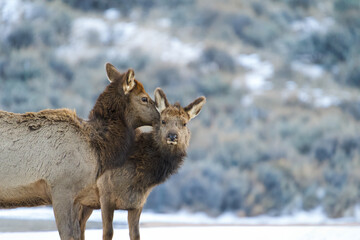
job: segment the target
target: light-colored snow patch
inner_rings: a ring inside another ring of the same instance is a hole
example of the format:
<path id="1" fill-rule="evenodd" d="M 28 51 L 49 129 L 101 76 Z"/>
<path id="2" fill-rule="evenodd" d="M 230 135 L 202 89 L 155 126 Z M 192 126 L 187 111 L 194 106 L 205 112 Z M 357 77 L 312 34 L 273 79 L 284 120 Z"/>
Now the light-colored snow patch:
<path id="1" fill-rule="evenodd" d="M 141 49 L 145 53 L 147 53 L 156 59 L 167 62 L 184 65 L 199 58 L 202 51 L 202 47 L 201 44 L 191 44 L 185 43 L 176 38 L 171 36 L 166 33 L 153 29 L 140 27 L 133 23 L 128 23 L 120 22 L 114 25 L 114 33 L 113 37 L 114 45 L 122 49 L 132 50 L 135 49 Z"/>
<path id="2" fill-rule="evenodd" d="M 157 21 L 157 25 L 162 28 L 169 28 L 171 25 L 171 20 L 167 18 L 162 18 L 158 20 Z"/>
<path id="3" fill-rule="evenodd" d="M 335 224 L 360 223 L 360 207 L 357 207 L 354 212 L 354 216 L 350 217 L 335 219 L 329 219 L 324 213 L 323 209 L 320 207 L 310 211 L 299 211 L 291 214 L 280 216 L 269 216 L 265 215 L 254 217 L 239 217 L 232 213 L 231 212 L 225 213 L 217 217 L 210 217 L 204 213 L 191 213 L 184 211 L 172 214 L 166 214 L 154 213 L 150 211 L 144 211 L 141 216 L 140 223 L 166 223 L 189 224 L 215 224 L 219 225 L 224 224 L 226 225 L 231 224 L 258 225 L 259 224 L 265 225 L 304 224 Z M 33 208 L 1 209 L 0 211 L 0 219 L 45 220 L 54 220 L 53 211 L 51 207 L 37 207 Z M 127 221 L 127 211 L 115 211 L 114 218 L 114 224 L 126 225 Z M 100 210 L 95 210 L 88 221 L 101 222 L 101 214 Z"/>
<path id="4" fill-rule="evenodd" d="M 360 227 L 342 226 L 271 226 L 255 226 L 251 227 L 245 226 L 213 226 L 209 227 L 166 227 L 142 228 L 140 229 L 141 239 L 146 240 L 155 239 L 159 240 L 168 239 L 170 235 L 172 240 L 178 240 L 199 238 L 201 235 L 201 239 L 216 240 L 225 238 L 230 240 L 247 239 L 253 240 L 258 239 L 296 240 L 317 240 L 321 239 L 332 240 L 352 240 L 359 239 L 360 231 Z M 51 232 L 37 232 L 15 233 L 0 233 L 0 239 L 9 239 L 13 240 L 34 239 L 41 240 L 60 239 L 57 231 L 53 231 Z M 102 230 L 85 230 L 85 237 L 87 240 L 102 239 Z M 126 229 L 115 229 L 113 239 L 129 239 L 128 230 Z"/>
<path id="5" fill-rule="evenodd" d="M 333 96 L 322 96 L 318 98 L 316 98 L 315 104 L 314 102 L 315 107 L 322 108 L 326 108 L 337 105 L 341 102 L 340 101 L 337 97 Z"/>
<path id="6" fill-rule="evenodd" d="M 299 72 L 304 75 L 312 79 L 317 79 L 323 76 L 324 72 L 323 68 L 320 66 L 313 64 L 308 64 L 300 62 L 293 62 L 291 65 L 292 70 Z"/>
<path id="7" fill-rule="evenodd" d="M 107 22 L 100 18 L 86 17 L 82 17 L 75 19 L 72 23 L 72 27 L 71 34 L 69 38 L 69 44 L 58 47 L 56 50 L 57 57 L 64 59 L 71 64 L 75 64 L 80 61 L 86 59 L 91 59 L 97 56 L 102 52 L 104 52 L 104 48 L 99 47 L 109 44 L 111 40 L 111 32 Z"/>
<path id="8" fill-rule="evenodd" d="M 341 98 L 333 94 L 327 93 L 325 93 L 323 89 L 317 88 L 305 88 L 297 89 L 297 87 L 293 82 L 289 81 L 286 85 L 286 90 L 283 91 L 282 94 L 283 99 L 287 99 L 290 97 L 297 96 L 298 100 L 301 102 L 312 105 L 313 106 L 319 108 L 328 108 L 334 106 L 335 106 L 341 103 Z"/>
<path id="9" fill-rule="evenodd" d="M 242 106 L 246 106 L 244 107 L 250 106 L 253 102 L 254 100 L 252 95 L 245 95 L 241 100 L 241 102 Z"/>
<path id="10" fill-rule="evenodd" d="M 1 21 L 5 23 L 10 24 L 14 23 L 20 20 L 24 12 L 23 5 L 22 1 L 18 0 L 10 0 L 12 1 L 6 0 L 0 0 L 0 17 Z"/>
<path id="11" fill-rule="evenodd" d="M 99 48 L 89 47 L 88 48 L 83 45 L 82 46 L 66 45 L 67 46 L 62 46 L 57 48 L 56 50 L 56 54 L 58 58 L 63 59 L 70 64 L 75 64 L 80 61 L 85 60 L 93 59 L 99 55 Z"/>
<path id="12" fill-rule="evenodd" d="M 115 8 L 110 8 L 104 11 L 104 16 L 107 20 L 111 20 L 111 21 L 119 19 L 121 16 L 120 11 Z"/>
<path id="13" fill-rule="evenodd" d="M 241 65 L 249 71 L 245 74 L 244 81 L 245 86 L 250 90 L 256 93 L 260 93 L 265 90 L 269 90 L 272 89 L 272 83 L 268 79 L 272 77 L 274 71 L 273 66 L 270 62 L 265 61 L 261 60 L 257 54 L 240 54 L 236 59 L 237 64 Z M 239 84 L 239 79 L 235 79 L 233 83 L 233 87 L 237 88 L 242 84 Z"/>
<path id="14" fill-rule="evenodd" d="M 53 210 L 51 207 L 36 207 L 32 208 L 25 208 L 5 209 L 0 209 L 0 218 L 5 219 L 19 219 L 48 220 L 54 219 L 54 215 Z"/>
<path id="15" fill-rule="evenodd" d="M 334 24 L 334 20 L 331 18 L 326 18 L 320 21 L 316 19 L 313 17 L 307 17 L 303 19 L 298 21 L 294 21 L 291 25 L 291 29 L 296 32 L 301 32 L 306 34 L 310 34 L 316 32 L 324 33 Z"/>
<path id="16" fill-rule="evenodd" d="M 36 15 L 38 14 L 37 10 L 40 6 L 38 3 L 29 1 L 15 0 L 0 0 L 0 24 L 2 23 L 10 25 L 14 24 L 24 19 L 32 19 L 37 17 Z"/>
<path id="17" fill-rule="evenodd" d="M 298 94 L 299 100 L 313 105 L 316 107 L 321 108 L 327 108 L 336 105 L 340 103 L 340 99 L 338 97 L 325 94 L 322 89 L 314 88 L 316 89 L 311 89 L 307 90 L 305 89 L 301 89 Z"/>
<path id="18" fill-rule="evenodd" d="M 142 27 L 133 22 L 111 21 L 107 21 L 101 18 L 87 17 L 82 17 L 74 20 L 72 25 L 72 29 L 69 44 L 58 48 L 57 53 L 58 57 L 63 58 L 71 63 L 75 63 L 82 59 L 88 59 L 98 55 L 105 54 L 108 58 L 115 57 L 129 57 L 128 54 L 133 51 L 137 51 L 141 50 L 142 53 L 147 54 L 152 58 L 156 60 L 167 62 L 179 65 L 185 65 L 199 58 L 203 48 L 201 44 L 194 44 L 186 43 L 164 32 L 155 29 Z"/>
<path id="19" fill-rule="evenodd" d="M 70 42 L 73 45 L 81 47 L 87 47 L 98 43 L 105 44 L 109 44 L 111 35 L 110 30 L 107 22 L 100 18 L 86 17 L 81 17 L 74 20 L 72 24 L 72 28 Z"/>
<path id="20" fill-rule="evenodd" d="M 251 91 L 255 91 L 268 90 L 272 89 L 272 83 L 268 81 L 266 81 L 264 77 L 261 73 L 256 72 L 252 72 L 247 74 L 246 73 L 245 80 L 247 88 L 251 90 Z"/>
<path id="21" fill-rule="evenodd" d="M 119 22 L 115 23 L 112 29 L 113 29 L 113 40 L 115 44 L 125 44 L 130 40 L 132 36 L 136 36 L 135 35 L 138 30 L 138 26 L 133 22 Z"/>
<path id="22" fill-rule="evenodd" d="M 21 1 L 22 0 L 0 0 L 0 40 L 4 39 L 10 34 L 12 29 L 13 29 L 14 25 L 21 21 L 23 19 L 29 19 L 35 17 L 34 14 L 37 3 Z"/>

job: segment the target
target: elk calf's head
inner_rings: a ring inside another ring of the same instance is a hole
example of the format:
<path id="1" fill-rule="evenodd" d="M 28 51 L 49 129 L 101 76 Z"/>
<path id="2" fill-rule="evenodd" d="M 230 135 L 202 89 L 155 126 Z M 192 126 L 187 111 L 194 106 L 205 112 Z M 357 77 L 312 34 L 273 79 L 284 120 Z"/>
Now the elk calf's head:
<path id="1" fill-rule="evenodd" d="M 169 104 L 165 94 L 159 87 L 155 91 L 155 101 L 156 107 L 160 114 L 160 122 L 155 126 L 158 140 L 162 146 L 166 146 L 171 149 L 186 150 L 189 144 L 190 136 L 190 132 L 188 128 L 187 129 L 187 124 L 190 120 L 198 115 L 206 101 L 206 97 L 199 97 L 186 107 L 182 108 L 178 102 L 173 105 Z"/>
<path id="2" fill-rule="evenodd" d="M 129 69 L 126 73 L 122 74 L 111 64 L 107 62 L 106 67 L 107 76 L 110 83 L 109 88 L 126 98 L 126 106 L 124 110 L 127 122 L 134 128 L 141 126 L 148 125 L 153 125 L 154 122 L 158 122 L 159 114 L 155 107 L 155 103 L 154 102 L 147 93 L 141 83 L 135 79 L 135 74 L 133 70 Z"/>

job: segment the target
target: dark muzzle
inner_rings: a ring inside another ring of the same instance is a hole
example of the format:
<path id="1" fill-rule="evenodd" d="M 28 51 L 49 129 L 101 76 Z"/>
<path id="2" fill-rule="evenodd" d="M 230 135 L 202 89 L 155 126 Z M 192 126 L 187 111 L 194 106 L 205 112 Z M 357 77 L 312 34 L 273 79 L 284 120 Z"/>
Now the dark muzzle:
<path id="1" fill-rule="evenodd" d="M 178 138 L 176 137 L 178 137 L 177 134 L 173 133 L 169 133 L 167 137 L 167 143 L 172 145 L 176 145 L 177 143 Z"/>

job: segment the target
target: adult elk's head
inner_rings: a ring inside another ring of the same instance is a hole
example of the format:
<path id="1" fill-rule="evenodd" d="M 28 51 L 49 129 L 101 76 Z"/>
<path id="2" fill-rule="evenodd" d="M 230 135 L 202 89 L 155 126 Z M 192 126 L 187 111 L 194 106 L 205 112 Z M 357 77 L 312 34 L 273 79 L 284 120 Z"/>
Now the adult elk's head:
<path id="1" fill-rule="evenodd" d="M 138 127 L 148 125 L 152 125 L 159 121 L 159 114 L 155 107 L 155 103 L 150 97 L 143 87 L 142 83 L 135 79 L 135 75 L 134 70 L 130 69 L 126 72 L 122 74 L 111 64 L 107 62 L 106 69 L 107 77 L 110 83 L 107 89 L 114 95 L 112 101 L 110 105 L 109 109 L 121 109 L 118 111 L 122 111 L 128 124 L 134 129 Z M 120 106 L 122 103 L 123 107 Z"/>

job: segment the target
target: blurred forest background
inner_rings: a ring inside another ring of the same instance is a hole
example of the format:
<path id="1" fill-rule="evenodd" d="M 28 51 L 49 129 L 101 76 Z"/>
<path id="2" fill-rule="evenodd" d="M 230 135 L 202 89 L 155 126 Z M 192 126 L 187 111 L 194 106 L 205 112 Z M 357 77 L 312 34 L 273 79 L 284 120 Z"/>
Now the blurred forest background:
<path id="1" fill-rule="evenodd" d="M 159 212 L 175 212 L 179 210 L 202 211 L 214 216 L 227 212 L 233 212 L 239 216 L 281 215 L 303 210 L 322 209 L 329 218 L 336 218 L 354 215 L 360 200 L 360 0 L 325 0 L 321 1 L 301 0 L 182 0 L 64 0 L 60 1 L 0 0 L 0 109 L 15 112 L 37 111 L 46 108 L 74 108 L 81 117 L 86 118 L 96 99 L 107 83 L 104 67 L 105 62 L 111 62 L 122 71 L 132 68 L 151 96 L 156 87 L 163 88 L 171 102 L 180 101 L 184 106 L 200 95 L 205 95 L 208 100 L 200 115 L 190 123 L 192 137 L 187 160 L 180 172 L 154 190 L 148 200 L 146 208 Z"/>

